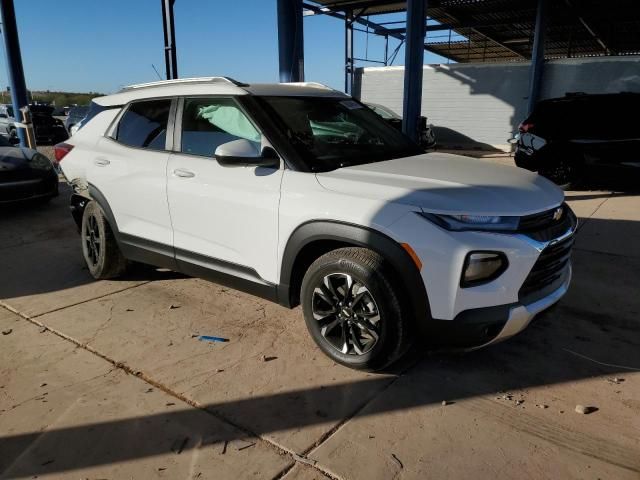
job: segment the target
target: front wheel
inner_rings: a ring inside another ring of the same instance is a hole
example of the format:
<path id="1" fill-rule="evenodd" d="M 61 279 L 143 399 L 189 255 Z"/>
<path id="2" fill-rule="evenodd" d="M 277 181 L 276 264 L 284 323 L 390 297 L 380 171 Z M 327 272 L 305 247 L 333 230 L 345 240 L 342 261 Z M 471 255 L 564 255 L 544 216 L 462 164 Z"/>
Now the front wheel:
<path id="1" fill-rule="evenodd" d="M 342 248 L 323 255 L 310 266 L 303 279 L 301 293 L 301 301 L 306 325 L 313 339 L 323 352 L 335 361 L 350 368 L 373 371 L 384 369 L 399 359 L 410 347 L 410 322 L 404 314 L 397 290 L 397 282 L 392 282 L 389 267 L 381 256 L 370 250 L 362 248 Z"/>
<path id="2" fill-rule="evenodd" d="M 95 201 L 90 201 L 86 206 L 83 213 L 81 228 L 82 249 L 84 258 L 90 273 L 96 279 L 108 279 L 120 276 L 126 271 L 127 263 L 118 246 L 110 226 L 107 221 L 101 208 Z"/>

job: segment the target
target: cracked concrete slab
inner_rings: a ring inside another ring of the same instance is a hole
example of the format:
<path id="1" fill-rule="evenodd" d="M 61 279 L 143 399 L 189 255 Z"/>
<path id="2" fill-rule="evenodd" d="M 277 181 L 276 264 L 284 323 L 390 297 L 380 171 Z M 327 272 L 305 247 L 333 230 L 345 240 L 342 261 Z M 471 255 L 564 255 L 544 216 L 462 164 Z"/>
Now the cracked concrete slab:
<path id="1" fill-rule="evenodd" d="M 627 257 L 640 258 L 640 196 L 633 196 L 626 194 L 614 194 L 603 203 L 589 218 L 581 229 L 581 234 L 578 238 L 576 244 L 577 248 Z"/>
<path id="2" fill-rule="evenodd" d="M 27 315 L 34 316 L 106 295 L 141 284 L 142 280 L 123 280 L 95 282 L 88 272 L 79 252 L 80 248 L 79 241 L 76 237 L 73 241 L 66 239 L 55 239 L 45 243 L 37 242 L 0 250 L 0 269 L 9 281 L 0 283 L 0 301 Z"/>
<path id="3" fill-rule="evenodd" d="M 209 414 L 190 406 L 111 365 L 98 357 L 49 332 L 40 333 L 40 328 L 0 308 L 0 326 L 3 331 L 11 329 L 11 333 L 0 337 L 0 478 L 157 478 L 271 478 L 290 466 L 294 460 L 266 443 L 243 432 Z"/>
<path id="4" fill-rule="evenodd" d="M 601 333 L 598 325 L 568 313 L 555 310 L 546 315 L 518 338 L 492 348 L 458 357 L 442 356 L 425 360 L 408 372 L 308 456 L 317 461 L 319 467 L 340 478 L 489 478 L 515 478 L 525 473 L 533 478 L 637 478 L 640 473 L 640 405 L 640 375 L 636 372 L 600 365 L 564 350 L 568 348 L 603 362 L 640 364 L 640 338 L 626 342 Z M 574 413 L 576 404 L 594 406 L 598 410 L 588 415 Z"/>
<path id="5" fill-rule="evenodd" d="M 180 394 L 223 415 L 285 448 L 300 453 L 309 449 L 326 433 L 370 399 L 392 379 L 392 375 L 372 375 L 347 369 L 337 365 L 323 355 L 309 337 L 298 309 L 292 311 L 248 295 L 197 279 L 182 279 L 156 282 L 37 318 L 40 322 L 64 333 L 117 361 L 122 362 Z M 199 341 L 197 335 L 211 335 L 230 339 L 225 344 Z"/>
<path id="6" fill-rule="evenodd" d="M 331 477 L 327 476 L 322 472 L 312 467 L 300 464 L 296 464 L 288 473 L 281 478 L 284 480 L 331 480 Z"/>
<path id="7" fill-rule="evenodd" d="M 95 282 L 88 272 L 81 254 L 79 237 L 76 232 L 76 227 L 68 211 L 68 203 L 69 188 L 61 186 L 61 195 L 44 206 L 16 206 L 2 209 L 2 222 L 0 228 L 0 271 L 3 279 L 0 283 L 0 302 L 31 316 L 37 315 L 102 296 L 140 284 L 142 280 L 130 279 L 123 281 L 113 281 Z"/>
<path id="8" fill-rule="evenodd" d="M 565 192 L 565 199 L 582 223 L 583 222 L 594 214 L 603 203 L 612 196 L 612 192 L 602 191 L 576 191 L 574 192 Z"/>

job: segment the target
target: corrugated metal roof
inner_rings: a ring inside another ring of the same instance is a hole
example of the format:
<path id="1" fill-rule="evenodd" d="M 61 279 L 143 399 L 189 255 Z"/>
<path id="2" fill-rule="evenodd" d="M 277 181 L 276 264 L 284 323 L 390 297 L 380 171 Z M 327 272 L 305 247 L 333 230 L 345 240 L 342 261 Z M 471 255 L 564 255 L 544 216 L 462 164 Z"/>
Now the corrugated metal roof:
<path id="1" fill-rule="evenodd" d="M 461 41 L 457 35 L 452 41 L 447 40 L 448 31 L 427 32 L 426 49 L 459 62 L 522 61 L 530 59 L 534 33 L 537 0 L 428 0 L 427 17 L 442 24 L 451 25 L 454 33 L 466 37 L 468 41 Z M 609 55 L 627 55 L 640 53 L 640 0 L 549 0 L 545 46 L 545 58 L 581 57 Z M 356 15 L 370 15 L 406 11 L 406 2 L 374 0 L 313 0 L 313 3 L 338 11 L 353 10 Z"/>

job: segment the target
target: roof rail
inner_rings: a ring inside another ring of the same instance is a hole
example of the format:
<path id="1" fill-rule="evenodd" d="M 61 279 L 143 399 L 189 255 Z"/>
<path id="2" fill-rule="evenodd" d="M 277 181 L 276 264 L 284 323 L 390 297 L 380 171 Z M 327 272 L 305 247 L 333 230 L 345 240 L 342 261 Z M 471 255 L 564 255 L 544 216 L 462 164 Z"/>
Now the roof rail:
<path id="1" fill-rule="evenodd" d="M 334 89 L 328 86 L 318 82 L 286 82 L 287 85 L 290 85 L 306 87 L 320 88 L 328 90 L 334 90 Z"/>
<path id="2" fill-rule="evenodd" d="M 204 77 L 184 78 L 169 80 L 165 80 L 129 85 L 122 88 L 121 91 L 125 91 L 143 88 L 147 88 L 157 86 L 159 86 L 188 83 L 213 83 L 222 82 L 232 84 L 239 87 L 246 87 L 248 84 L 240 82 L 229 77 L 218 76 L 214 77 Z"/>

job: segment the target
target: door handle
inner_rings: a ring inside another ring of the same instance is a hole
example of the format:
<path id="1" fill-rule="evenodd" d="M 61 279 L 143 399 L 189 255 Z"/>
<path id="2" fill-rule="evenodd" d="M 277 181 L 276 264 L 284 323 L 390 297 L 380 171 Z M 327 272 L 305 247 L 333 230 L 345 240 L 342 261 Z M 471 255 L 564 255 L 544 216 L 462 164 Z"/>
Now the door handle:
<path id="1" fill-rule="evenodd" d="M 191 178 L 195 176 L 195 173 L 189 170 L 178 168 L 180 169 L 175 169 L 173 172 L 175 176 L 183 178 Z"/>
<path id="2" fill-rule="evenodd" d="M 98 158 L 94 160 L 94 164 L 98 166 L 106 166 L 110 164 L 110 162 L 108 159 L 104 158 Z"/>

